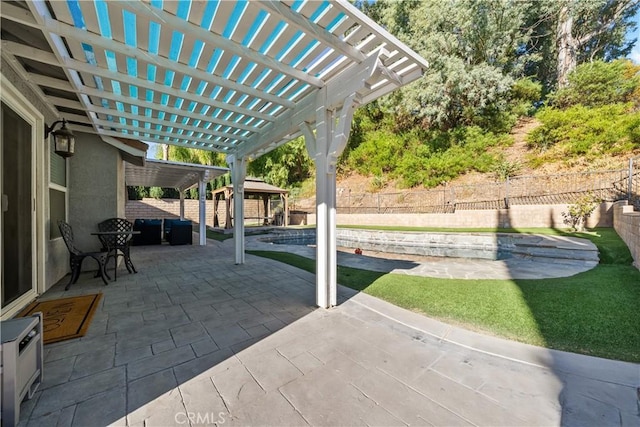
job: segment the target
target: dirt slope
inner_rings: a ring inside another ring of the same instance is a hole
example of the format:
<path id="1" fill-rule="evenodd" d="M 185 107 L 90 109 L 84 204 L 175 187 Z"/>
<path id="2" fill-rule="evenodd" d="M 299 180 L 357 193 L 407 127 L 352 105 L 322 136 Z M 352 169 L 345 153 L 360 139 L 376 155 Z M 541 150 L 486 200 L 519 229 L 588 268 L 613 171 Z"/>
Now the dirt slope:
<path id="1" fill-rule="evenodd" d="M 628 155 L 603 157 L 594 162 L 578 161 L 568 165 L 561 161 L 546 164 L 533 170 L 529 165 L 529 161 L 536 153 L 527 147 L 526 137 L 531 131 L 540 126 L 540 122 L 534 118 L 522 118 L 512 131 L 511 135 L 515 141 L 510 147 L 500 149 L 506 161 L 519 164 L 520 168 L 517 175 L 542 175 L 577 172 L 588 170 L 607 170 L 624 168 L 629 157 Z M 339 176 L 337 184 L 338 193 L 351 191 L 352 193 L 375 192 L 407 192 L 408 190 L 392 180 L 385 181 L 380 189 L 379 182 L 372 177 L 367 177 L 354 173 L 344 176 Z M 455 178 L 447 185 L 462 185 L 491 182 L 495 181 L 494 173 L 485 173 L 471 172 Z M 413 191 L 423 191 L 423 187 L 415 187 Z"/>

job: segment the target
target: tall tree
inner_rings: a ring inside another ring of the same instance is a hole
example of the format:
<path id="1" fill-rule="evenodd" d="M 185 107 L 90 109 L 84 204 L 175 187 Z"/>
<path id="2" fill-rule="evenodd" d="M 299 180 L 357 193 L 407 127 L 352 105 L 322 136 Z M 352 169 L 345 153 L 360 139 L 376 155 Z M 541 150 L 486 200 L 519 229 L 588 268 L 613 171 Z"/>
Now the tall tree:
<path id="1" fill-rule="evenodd" d="M 252 161 L 248 166 L 248 173 L 252 175 L 262 177 L 268 182 L 274 185 L 282 187 L 288 187 L 292 185 L 303 181 L 311 176 L 313 169 L 313 160 L 308 156 L 303 137 L 300 137 L 267 153 Z"/>
<path id="2" fill-rule="evenodd" d="M 215 166 L 225 166 L 226 164 L 224 154 L 208 150 L 194 149 L 186 147 L 171 145 L 168 149 L 168 159 L 181 162 Z"/>
<path id="3" fill-rule="evenodd" d="M 556 38 L 557 58 L 556 67 L 558 88 L 567 86 L 569 73 L 574 70 L 579 63 L 588 60 L 600 59 L 611 60 L 627 54 L 631 49 L 635 41 L 625 41 L 625 36 L 628 30 L 634 30 L 637 24 L 633 18 L 640 6 L 640 0 L 566 0 L 559 2 L 553 1 L 549 10 L 556 18 Z"/>
<path id="4" fill-rule="evenodd" d="M 477 118 L 498 113 L 504 110 L 513 79 L 523 72 L 526 54 L 520 50 L 528 41 L 530 33 L 523 30 L 530 1 L 494 0 L 404 0 L 386 3 L 384 11 L 377 10 L 389 30 L 427 59 L 430 65 L 425 77 L 390 99 L 391 105 L 408 113 L 422 121 L 424 127 L 447 129 L 461 125 L 477 124 Z"/>

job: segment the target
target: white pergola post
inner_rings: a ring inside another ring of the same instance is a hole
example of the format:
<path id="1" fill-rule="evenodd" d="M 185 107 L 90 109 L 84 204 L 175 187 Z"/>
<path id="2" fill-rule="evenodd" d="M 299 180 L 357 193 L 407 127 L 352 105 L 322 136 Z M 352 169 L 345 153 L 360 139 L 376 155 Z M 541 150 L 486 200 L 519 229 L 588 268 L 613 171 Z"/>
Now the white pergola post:
<path id="1" fill-rule="evenodd" d="M 238 158 L 232 155 L 227 156 L 227 162 L 231 170 L 232 183 L 233 187 L 233 213 L 234 219 L 233 223 L 234 233 L 235 259 L 235 264 L 244 264 L 245 260 L 244 241 L 244 183 L 246 175 L 246 159 L 243 157 Z"/>
<path id="2" fill-rule="evenodd" d="M 309 123 L 305 122 L 300 125 L 301 130 L 305 137 L 305 144 L 311 158 L 316 162 L 316 281 L 317 305 L 326 309 L 337 305 L 337 256 L 336 233 L 336 164 L 347 143 L 351 127 L 354 112 L 360 102 L 360 94 L 370 86 L 370 80 L 378 73 L 384 73 L 391 81 L 397 81 L 397 76 L 383 65 L 382 58 L 388 58 L 388 53 L 381 49 L 377 55 L 370 56 L 347 74 L 319 90 L 316 99 L 316 131 L 315 136 Z"/>
<path id="3" fill-rule="evenodd" d="M 355 92 L 344 99 L 339 108 L 326 108 L 330 104 L 327 98 L 327 92 L 324 88 L 318 96 L 316 114 L 316 135 L 307 123 L 302 125 L 306 146 L 310 156 L 315 160 L 316 168 L 316 302 L 319 307 L 328 308 L 337 305 L 337 256 L 336 233 L 336 165 L 339 157 L 346 145 L 351 126 L 352 117 L 357 106 Z"/>
<path id="4" fill-rule="evenodd" d="M 206 246 L 206 183 L 205 179 L 204 174 L 200 177 L 198 189 L 199 195 L 199 244 L 202 246 Z"/>

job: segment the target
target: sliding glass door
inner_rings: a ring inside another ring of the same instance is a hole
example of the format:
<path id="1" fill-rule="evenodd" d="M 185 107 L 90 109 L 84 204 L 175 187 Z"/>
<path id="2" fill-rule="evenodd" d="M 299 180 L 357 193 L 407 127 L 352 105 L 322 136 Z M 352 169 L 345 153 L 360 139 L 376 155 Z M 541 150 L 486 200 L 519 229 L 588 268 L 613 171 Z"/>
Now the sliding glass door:
<path id="1" fill-rule="evenodd" d="M 1 256 L 0 267 L 2 279 L 0 299 L 3 312 L 23 297 L 36 293 L 35 232 L 35 201 L 33 135 L 34 130 L 32 125 L 3 101 L 1 105 L 1 114 L 0 118 L 1 138 L 0 143 L 2 174 L 0 181 L 2 191 L 0 228 L 1 244 L 0 250 Z"/>

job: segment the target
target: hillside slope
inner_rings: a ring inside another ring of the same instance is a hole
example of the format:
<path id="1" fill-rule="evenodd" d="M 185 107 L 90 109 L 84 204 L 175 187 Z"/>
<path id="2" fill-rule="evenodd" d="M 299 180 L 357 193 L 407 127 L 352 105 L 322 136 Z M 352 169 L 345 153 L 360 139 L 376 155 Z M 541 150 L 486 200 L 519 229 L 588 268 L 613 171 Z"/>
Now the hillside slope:
<path id="1" fill-rule="evenodd" d="M 540 167 L 534 168 L 530 166 L 530 160 L 536 156 L 536 151 L 528 147 L 526 138 L 529 133 L 540 126 L 540 122 L 534 118 L 527 117 L 520 120 L 513 129 L 510 134 L 513 139 L 513 144 L 506 148 L 500 148 L 500 153 L 507 163 L 518 165 L 517 176 L 528 175 L 544 175 L 604 170 L 612 170 L 625 169 L 628 164 L 628 159 L 638 153 L 631 153 L 617 156 L 605 155 L 593 161 L 575 161 L 569 164 L 560 159 L 555 162 L 546 163 Z M 351 172 L 338 176 L 337 188 L 339 192 L 349 191 L 353 193 L 377 192 L 384 193 L 423 191 L 426 189 L 420 186 L 410 189 L 404 188 L 395 181 L 385 177 L 381 179 L 373 176 L 365 176 Z M 454 186 L 497 182 L 494 173 L 469 172 L 454 179 L 446 184 L 450 186 Z"/>

